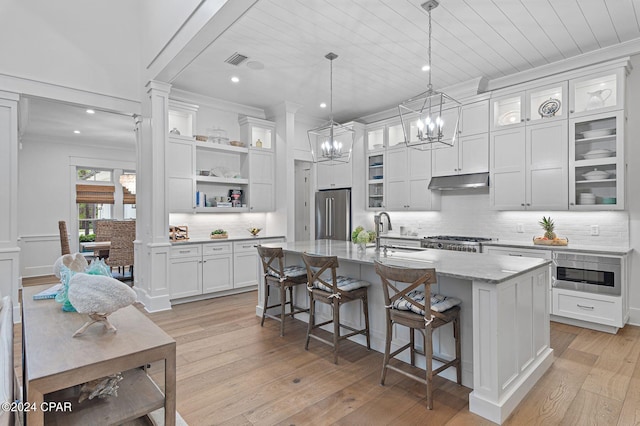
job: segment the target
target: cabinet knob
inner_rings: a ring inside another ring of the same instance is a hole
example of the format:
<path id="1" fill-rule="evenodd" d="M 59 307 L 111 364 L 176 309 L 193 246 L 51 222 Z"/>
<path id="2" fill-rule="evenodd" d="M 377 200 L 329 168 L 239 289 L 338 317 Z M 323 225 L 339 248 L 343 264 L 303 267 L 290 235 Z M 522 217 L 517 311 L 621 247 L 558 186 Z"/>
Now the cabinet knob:
<path id="1" fill-rule="evenodd" d="M 528 206 L 531 206 L 531 204 L 529 203 L 525 204 Z"/>
<path id="2" fill-rule="evenodd" d="M 255 208 L 252 206 L 251 205 L 250 210 L 253 210 Z"/>
<path id="3" fill-rule="evenodd" d="M 574 205 L 574 203 L 572 202 L 570 202 L 570 205 Z"/>
<path id="4" fill-rule="evenodd" d="M 521 122 L 524 122 L 526 120 L 522 119 L 521 118 Z"/>
<path id="5" fill-rule="evenodd" d="M 526 121 L 530 121 L 530 118 L 528 117 L 527 116 Z"/>
<path id="6" fill-rule="evenodd" d="M 524 203 L 520 203 L 522 204 L 520 205 L 524 207 L 526 205 Z"/>
<path id="7" fill-rule="evenodd" d="M 574 110 L 572 110 L 568 111 L 572 114 L 574 113 Z"/>

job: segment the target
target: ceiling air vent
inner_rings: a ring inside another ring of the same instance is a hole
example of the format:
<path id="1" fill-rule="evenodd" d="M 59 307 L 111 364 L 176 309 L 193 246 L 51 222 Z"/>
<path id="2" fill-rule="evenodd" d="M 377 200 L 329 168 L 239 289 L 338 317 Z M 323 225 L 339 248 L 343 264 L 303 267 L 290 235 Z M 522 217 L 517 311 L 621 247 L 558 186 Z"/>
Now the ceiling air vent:
<path id="1" fill-rule="evenodd" d="M 230 64 L 236 66 L 240 65 L 243 62 L 248 59 L 248 57 L 237 52 L 235 52 L 235 53 L 225 60 L 225 62 Z"/>

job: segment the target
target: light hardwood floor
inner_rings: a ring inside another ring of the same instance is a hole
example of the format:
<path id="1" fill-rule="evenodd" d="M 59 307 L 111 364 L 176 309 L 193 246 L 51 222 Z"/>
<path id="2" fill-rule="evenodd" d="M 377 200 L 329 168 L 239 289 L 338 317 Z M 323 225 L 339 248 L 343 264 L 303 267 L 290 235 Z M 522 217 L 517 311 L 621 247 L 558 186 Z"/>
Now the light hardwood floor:
<path id="1" fill-rule="evenodd" d="M 177 341 L 177 409 L 189 425 L 308 425 L 338 424 L 349 425 L 419 424 L 424 425 L 488 425 L 492 423 L 468 412 L 468 394 L 471 390 L 441 378 L 434 379 L 434 411 L 425 409 L 425 390 L 422 385 L 389 371 L 385 387 L 378 385 L 383 355 L 351 342 L 343 344 L 338 366 L 329 361 L 329 347 L 312 341 L 308 352 L 304 350 L 305 322 L 288 319 L 284 337 L 279 337 L 279 323 L 266 319 L 264 329 L 255 315 L 256 291 L 243 294 L 174 306 L 172 310 L 147 315 Z M 627 326 L 613 335 L 552 322 L 551 339 L 555 360 L 551 367 L 504 424 L 511 425 L 640 425 L 640 327 Z M 160 374 L 161 367 L 152 365 L 151 374 Z"/>

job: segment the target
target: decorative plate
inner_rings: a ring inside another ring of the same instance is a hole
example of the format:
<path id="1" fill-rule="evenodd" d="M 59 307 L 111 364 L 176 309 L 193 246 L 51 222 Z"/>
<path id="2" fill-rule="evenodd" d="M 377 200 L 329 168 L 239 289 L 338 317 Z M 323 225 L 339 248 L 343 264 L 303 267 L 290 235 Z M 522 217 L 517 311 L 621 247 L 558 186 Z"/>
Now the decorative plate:
<path id="1" fill-rule="evenodd" d="M 505 113 L 501 115 L 498 119 L 498 124 L 502 126 L 504 126 L 516 123 L 516 122 L 520 122 L 520 111 L 516 110 L 512 110 Z"/>
<path id="2" fill-rule="evenodd" d="M 539 107 L 538 112 L 542 118 L 553 117 L 559 110 L 561 106 L 560 100 L 554 98 L 550 98 L 542 103 Z"/>

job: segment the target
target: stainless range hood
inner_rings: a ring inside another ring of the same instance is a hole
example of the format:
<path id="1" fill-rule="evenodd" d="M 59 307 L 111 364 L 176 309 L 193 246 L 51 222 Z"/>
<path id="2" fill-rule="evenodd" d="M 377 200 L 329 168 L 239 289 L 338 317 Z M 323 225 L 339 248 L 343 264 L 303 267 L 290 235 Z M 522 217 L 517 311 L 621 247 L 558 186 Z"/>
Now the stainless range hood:
<path id="1" fill-rule="evenodd" d="M 459 189 L 480 188 L 489 186 L 489 173 L 476 173 L 474 174 L 458 175 L 435 177 L 432 178 L 428 186 L 429 189 L 438 190 L 454 190 Z"/>

